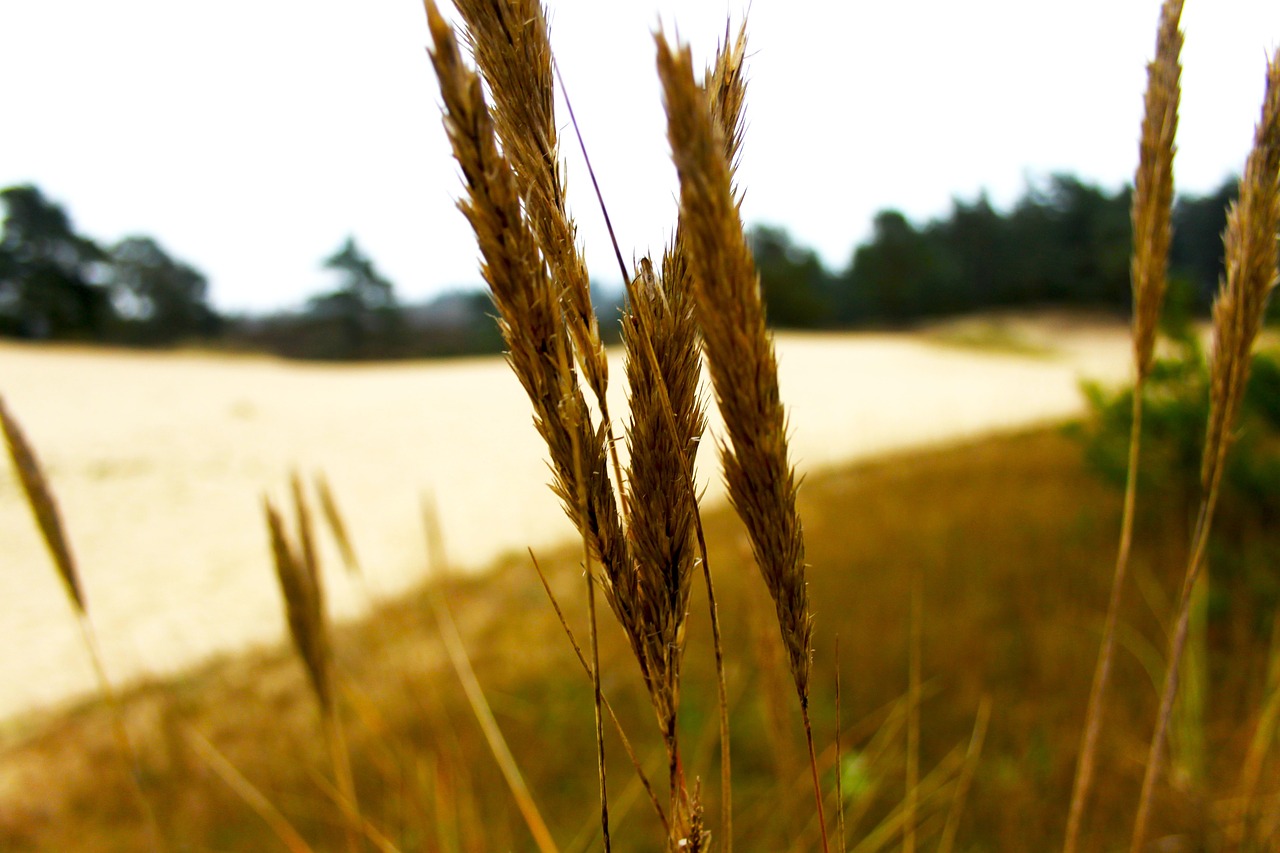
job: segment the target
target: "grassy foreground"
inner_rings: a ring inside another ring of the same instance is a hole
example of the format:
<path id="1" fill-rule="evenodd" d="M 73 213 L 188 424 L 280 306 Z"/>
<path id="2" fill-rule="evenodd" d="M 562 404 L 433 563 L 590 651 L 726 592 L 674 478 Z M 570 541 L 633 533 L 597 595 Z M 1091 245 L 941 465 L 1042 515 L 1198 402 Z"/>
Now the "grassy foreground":
<path id="1" fill-rule="evenodd" d="M 844 791 L 850 839 L 868 839 L 904 800 L 909 607 L 913 572 L 923 574 L 920 838 L 928 850 L 943 831 L 957 783 L 974 770 L 957 837 L 959 850 L 1053 849 L 1060 841 L 1119 524 L 1120 496 L 1086 471 L 1079 446 L 1056 431 L 1040 431 L 879 461 L 811 477 L 799 493 L 807 528 L 816 647 L 812 707 L 825 788 L 834 799 L 836 644 L 839 637 Z M 425 592 L 379 607 L 376 616 L 335 632 L 340 702 L 364 815 L 400 850 L 524 850 L 532 844 L 448 664 Z M 192 735 L 207 739 L 318 851 L 343 847 L 319 720 L 300 663 L 282 648 L 223 660 L 178 680 L 137 689 L 123 697 L 129 731 L 141 755 L 143 781 L 172 850 L 280 850 L 276 835 L 217 772 Z M 482 577 L 448 579 L 444 585 L 481 682 L 557 843 L 565 850 L 586 850 L 598 833 L 591 685 L 577 663 L 526 555 L 511 556 Z M 784 653 L 740 524 L 726 507 L 705 516 L 726 644 L 733 729 L 735 834 L 743 850 L 813 849 L 816 845 L 803 740 L 799 740 Z M 0 757 L 0 848 L 7 850 L 146 850 L 146 832 L 116 752 L 106 708 L 95 703 L 9 734 Z M 1163 646 L 1186 550 L 1187 524 L 1154 493 L 1138 524 L 1133 562 L 1135 589 L 1125 600 L 1113 702 L 1104 725 L 1096 804 L 1083 840 L 1084 849 L 1112 849 L 1128 838 L 1157 691 L 1145 664 Z M 1186 850 L 1215 849 L 1238 775 L 1265 679 L 1266 637 L 1228 608 L 1209 626 L 1209 673 L 1201 715 L 1185 714 L 1175 740 L 1173 785 L 1156 803 L 1156 833 L 1178 835 Z M 652 775 L 660 779 L 665 759 L 626 640 L 609 624 L 600 637 L 603 685 Z M 709 650 L 689 657 L 682 698 L 687 777 L 707 779 L 708 808 L 714 808 L 717 748 L 716 688 Z M 615 847 L 647 850 L 656 820 L 609 730 Z M 578 548 L 537 555 L 581 639 L 586 633 Z M 990 720 L 981 756 L 965 761 L 976 719 L 989 701 Z M 1257 554 L 1277 553 L 1280 534 L 1258 532 Z M 690 632 L 706 635 L 705 610 L 695 602 Z"/>

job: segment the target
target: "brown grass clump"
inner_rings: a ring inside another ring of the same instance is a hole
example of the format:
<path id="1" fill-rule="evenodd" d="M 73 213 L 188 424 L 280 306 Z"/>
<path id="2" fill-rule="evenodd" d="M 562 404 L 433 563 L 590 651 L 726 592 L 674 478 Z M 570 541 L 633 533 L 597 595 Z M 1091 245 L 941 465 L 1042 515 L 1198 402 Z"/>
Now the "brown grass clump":
<path id="1" fill-rule="evenodd" d="M 1179 28 L 1183 0 L 1167 0 L 1162 6 L 1154 60 L 1149 64 L 1139 156 L 1131 212 L 1132 234 L 1131 280 L 1133 296 L 1134 383 L 1128 465 L 1120 539 L 1098 661 L 1090 692 L 1064 842 L 1064 853 L 1073 853 L 1077 849 L 1084 813 L 1092 785 L 1098 739 L 1101 729 L 1104 704 L 1109 684 L 1120 607 L 1132 544 L 1142 426 L 1143 390 L 1152 366 L 1154 346 L 1166 289 L 1173 195 L 1173 164 L 1180 92 L 1182 34 Z"/>
<path id="2" fill-rule="evenodd" d="M 466 25 L 467 42 L 493 97 L 492 114 L 496 134 L 523 194 L 529 225 L 561 295 L 565 321 L 583 374 L 607 420 L 608 363 L 591 297 L 588 270 L 577 246 L 576 227 L 566 208 L 565 182 L 561 174 L 555 119 L 553 61 L 544 9 L 538 0 L 460 0 L 455 4 Z"/>
<path id="3" fill-rule="evenodd" d="M 1167 285 L 1168 256 L 1172 233 L 1171 212 L 1174 195 L 1173 163 L 1176 152 L 1181 69 L 1180 56 L 1184 38 L 1179 26 L 1183 5 L 1182 0 L 1166 0 L 1161 9 L 1154 60 L 1149 65 L 1141 135 L 1139 164 L 1136 170 L 1131 219 L 1132 239 L 1131 280 L 1134 300 L 1133 331 L 1136 383 L 1140 385 L 1150 373 L 1156 335 Z"/>
<path id="4" fill-rule="evenodd" d="M 727 132 L 713 112 L 727 110 L 726 103 L 714 103 L 706 90 L 696 84 L 689 48 L 673 50 L 662 35 L 657 36 L 659 76 L 663 86 L 673 158 L 681 184 L 681 249 L 686 253 L 709 372 L 730 440 L 720 448 L 729 498 L 747 528 L 755 560 L 771 594 L 805 724 L 824 848 L 826 844 L 825 823 L 808 716 L 812 631 L 805 574 L 803 533 L 796 507 L 796 477 L 788 458 L 785 415 L 779 396 L 776 360 L 766 326 L 759 281 L 745 235 L 733 187 L 731 155 L 738 127 L 737 120 Z"/>
<path id="5" fill-rule="evenodd" d="M 353 852 L 360 849 L 361 820 L 350 759 L 335 692 L 332 653 L 310 511 L 305 500 L 300 479 L 295 473 L 291 483 L 298 543 L 291 542 L 281 515 L 268 499 L 264 499 L 264 508 L 277 577 L 284 597 L 289 634 L 303 664 L 319 708 L 321 721 L 335 779 L 348 850 Z"/>
<path id="6" fill-rule="evenodd" d="M 69 600 L 80 615 L 87 613 L 87 605 L 70 545 L 64 531 L 56 500 L 40 465 L 20 426 L 10 414 L 0 397 L 0 422 L 11 459 L 26 497 Z"/>
<path id="7" fill-rule="evenodd" d="M 681 664 L 694 567 L 699 555 L 693 530 L 698 509 L 693 484 L 691 462 L 705 427 L 705 414 L 698 396 L 699 360 L 698 339 L 692 303 L 669 268 L 660 282 L 647 261 L 641 262 L 641 271 L 631 289 L 631 305 L 623 324 L 627 353 L 626 366 L 632 412 L 627 434 L 630 457 L 628 476 L 629 533 L 637 559 L 633 595 L 647 630 L 634 648 L 653 701 L 664 741 L 670 747 L 669 762 L 673 780 L 678 772 L 677 721 Z"/>
<path id="8" fill-rule="evenodd" d="M 658 66 L 665 93 L 673 154 L 681 184 L 682 227 L 710 376 L 730 439 L 721 449 L 729 497 L 747 528 L 758 565 L 774 599 L 796 689 L 807 703 L 811 649 L 811 628 L 804 574 L 803 532 L 795 509 L 796 477 L 787 458 L 786 420 L 778 389 L 776 360 L 766 328 L 757 275 L 733 195 L 723 130 L 712 118 L 708 95 L 694 81 L 691 53 L 686 47 L 676 53 L 660 38 L 658 44 Z"/>
<path id="9" fill-rule="evenodd" d="M 629 284 L 630 308 L 623 321 L 632 416 L 627 432 L 632 465 L 612 483 L 608 465 L 612 428 L 604 401 L 603 353 L 586 285 L 586 273 L 564 202 L 552 108 L 552 63 L 544 13 L 536 4 L 463 2 L 458 3 L 476 62 L 492 94 L 493 107 L 487 105 L 477 75 L 462 64 L 453 33 L 430 2 L 427 7 L 448 132 L 468 189 L 462 208 L 476 232 L 513 366 L 534 405 L 535 421 L 548 446 L 555 475 L 553 487 L 587 543 L 587 562 L 600 561 L 607 602 L 624 630 L 640 668 L 669 757 L 672 848 L 702 844 L 697 797 L 691 797 L 682 773 L 678 739 L 679 682 L 692 573 L 700 555 L 707 571 L 699 527 L 692 461 L 705 424 L 698 393 L 700 328 L 706 336 L 706 313 L 695 308 L 699 258 L 698 211 L 683 210 L 673 244 L 657 273 L 646 259 Z M 717 154 L 725 164 L 726 178 L 741 135 L 743 33 L 734 43 L 726 42 L 705 79 L 718 124 Z M 798 692 L 807 704 L 808 624 L 800 545 L 792 562 L 801 569 L 800 583 L 785 594 L 805 615 L 784 629 L 784 635 L 804 648 L 791 659 Z M 724 409 L 738 453 L 755 439 L 735 426 L 749 421 L 748 407 L 729 405 Z M 721 689 L 724 831 L 729 831 L 727 702 Z M 583 398 L 575 363 L 601 403 L 601 421 L 594 422 Z M 766 480 L 764 493 L 742 504 L 759 515 L 773 486 Z M 744 334 L 763 341 L 763 315 L 756 296 L 758 322 Z M 757 473 L 737 467 L 727 478 L 740 486 Z M 770 565 L 765 577 L 783 578 L 788 572 Z M 740 252 L 747 252 L 740 222 L 735 219 Z M 753 467 L 762 460 L 748 452 L 743 465 Z M 789 487 L 790 515 L 794 521 L 794 484 Z M 713 362 L 723 355 L 707 348 Z M 719 641 L 713 598 L 713 628 Z"/>
<path id="10" fill-rule="evenodd" d="M 1277 282 L 1277 236 L 1280 232 L 1280 50 L 1268 62 L 1266 88 L 1260 121 L 1240 185 L 1239 201 L 1230 209 L 1225 235 L 1226 275 L 1213 307 L 1214 342 L 1210 365 L 1210 411 L 1201 472 L 1203 494 L 1182 587 L 1176 622 L 1170 639 L 1166 673 L 1146 767 L 1131 844 L 1131 853 L 1141 853 L 1145 848 L 1155 787 L 1163 766 L 1166 736 L 1178 688 L 1179 667 L 1188 637 L 1192 592 L 1205 564 L 1208 541 L 1227 454 L 1233 438 L 1249 374 L 1253 348 L 1265 314 L 1268 299 Z"/>
<path id="11" fill-rule="evenodd" d="M 36 455 L 20 426 L 0 397 L 0 428 L 27 501 L 51 556 L 67 597 L 75 613 L 83 644 L 89 657 L 100 692 L 111 713 L 111 727 L 117 753 L 127 769 L 132 794 L 146 824 L 152 849 L 161 850 L 167 847 L 150 797 L 143 785 L 137 752 L 123 722 L 123 714 L 104 665 L 96 634 L 89 617 L 87 601 L 52 488 Z"/>
<path id="12" fill-rule="evenodd" d="M 653 703 L 669 759 L 672 804 L 671 845 L 689 844 L 697 805 L 689 800 L 680 769 L 676 722 L 680 662 L 694 553 L 692 530 L 696 511 L 690 462 L 704 423 L 696 392 L 698 371 L 695 328 L 681 292 L 659 284 L 646 264 L 628 326 L 628 372 L 635 415 L 628 434 L 633 460 L 629 497 L 641 506 L 625 519 L 618 509 L 608 467 L 611 426 L 604 405 L 599 426 L 592 421 L 573 365 L 577 360 L 599 400 L 604 401 L 604 357 L 587 297 L 585 269 L 573 243 L 574 227 L 567 215 L 558 168 L 550 95 L 551 61 L 542 11 L 464 3 L 460 5 L 477 60 L 494 95 L 492 112 L 485 102 L 477 75 L 462 64 L 453 33 L 431 3 L 427 7 L 449 135 L 469 191 L 461 205 L 476 232 L 484 259 L 484 273 L 499 311 L 512 365 L 534 404 L 535 421 L 550 450 L 555 477 L 553 487 L 587 543 L 586 561 L 601 563 L 606 600 L 628 637 Z M 602 772 L 602 827 L 607 839 L 608 825 Z"/>

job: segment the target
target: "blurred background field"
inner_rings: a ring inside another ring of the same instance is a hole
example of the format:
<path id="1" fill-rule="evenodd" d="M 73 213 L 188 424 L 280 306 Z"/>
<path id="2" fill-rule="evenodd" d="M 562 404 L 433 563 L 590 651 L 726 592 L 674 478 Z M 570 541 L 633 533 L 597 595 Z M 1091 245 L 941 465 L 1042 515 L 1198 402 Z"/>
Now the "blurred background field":
<path id="1" fill-rule="evenodd" d="M 1280 830 L 1280 360 L 1273 332 L 1250 357 L 1275 279 L 1277 133 L 1260 132 L 1243 180 L 1236 179 L 1260 74 L 1246 86 L 1244 57 L 1280 25 L 1274 5 L 1250 1 L 1189 21 L 1184 75 L 1179 2 L 1164 2 L 1135 185 L 1131 144 L 1156 1 L 1044 19 L 1031 3 L 933 4 L 922 28 L 914 10 L 863 7 L 761 10 L 758 41 L 721 44 L 706 106 L 691 69 L 659 44 L 660 97 L 653 87 L 651 25 L 674 10 L 658 0 L 647 22 L 554 2 L 572 38 L 557 44 L 619 225 L 621 273 L 680 232 L 659 283 L 641 276 L 624 297 L 591 201 L 561 204 L 562 175 L 540 144 L 569 129 L 509 81 L 537 79 L 551 107 L 550 36 L 532 5 L 502 25 L 459 6 L 498 112 L 498 149 L 471 113 L 481 83 L 455 61 L 449 26 L 428 1 L 429 34 L 384 10 L 353 18 L 283 4 L 248 35 L 239 18 L 132 0 L 103 12 L 57 0 L 0 14 L 0 29 L 23 34 L 0 62 L 31 83 L 6 94 L 12 113 L 33 116 L 0 171 L 0 414 L 17 476 L 0 480 L 0 850 L 341 850 L 459 851 L 599 848 L 591 693 L 531 566 L 539 562 L 579 641 L 587 638 L 581 546 L 600 557 L 608 606 L 630 634 L 602 618 L 599 678 L 673 815 L 661 829 L 609 728 L 600 743 L 618 851 L 699 848 L 700 804 L 722 850 L 720 798 L 732 790 L 739 850 L 827 850 L 826 814 L 847 816 L 854 850 L 958 850 L 1120 849 L 1134 824 L 1133 851 L 1274 851 Z M 645 316 L 688 312 L 725 406 L 739 472 L 734 501 L 751 537 L 726 505 L 715 449 L 725 425 L 682 434 L 669 392 L 645 395 L 643 372 L 675 369 L 659 386 L 688 389 L 697 371 L 696 341 L 673 327 L 658 337 L 691 357 L 662 365 Z M 728 703 L 715 690 L 703 588 L 694 583 L 684 679 L 678 680 L 693 539 L 683 526 L 683 451 L 661 449 L 660 409 L 677 447 L 703 447 L 697 470 L 728 658 Z M 457 652 L 449 610 L 532 795 L 509 791 Z M 622 312 L 631 352 L 654 356 L 634 377 L 638 423 L 628 428 L 621 385 L 599 392 Z M 79 565 L 51 569 L 27 501 L 56 552 L 42 480 L 11 413 L 39 452 Z M 624 489 L 591 419 L 603 409 L 649 455 Z M 303 495 L 323 503 L 331 484 L 363 571 L 330 512 L 316 567 Z M 736 110 L 746 57 L 762 106 L 740 158 Z M 1117 649 L 1111 696 L 1084 711 L 1099 640 Z M 561 512 L 520 381 L 532 396 L 582 540 Z M 1065 812 L 1089 798 L 1088 718 L 1102 733 L 1083 836 Z M 494 299 L 474 285 L 476 249 L 454 204 L 463 192 Z M 1263 125 L 1280 115 L 1280 57 L 1272 62 Z M 734 773 L 720 763 L 719 711 L 732 718 Z M 783 417 L 759 308 L 777 335 Z M 425 559 L 435 506 L 449 559 Z M 650 528 L 686 553 L 642 556 Z M 1101 629 L 1114 564 L 1119 623 Z M 1213 301 L 1217 352 L 1210 372 L 1203 324 Z M 600 396 L 582 403 L 569 349 Z M 207 59 L 206 46 L 234 46 L 235 69 Z M 798 514 L 784 475 L 793 461 L 803 479 Z M 66 148 L 89 124 L 101 131 L 91 151 Z M 1126 469 L 1138 494 L 1120 519 Z M 712 299 L 710 282 L 738 286 L 728 301 Z M 664 108 L 680 193 L 662 139 Z M 714 6 L 682 2 L 687 23 Z M 578 152 L 561 152 L 580 185 Z M 533 272 L 514 290 L 505 270 Z M 541 839 L 531 800 L 551 827 Z"/>
<path id="2" fill-rule="evenodd" d="M 290 471 L 327 475 L 363 553 L 373 587 L 385 595 L 400 592 L 420 581 L 420 494 L 434 493 L 455 566 L 478 571 L 503 554 L 559 544 L 574 534 L 548 487 L 543 452 L 518 383 L 500 358 L 370 365 L 311 365 L 250 356 L 112 351 L 50 345 L 0 344 L 0 387 L 37 445 L 62 506 L 113 679 L 175 672 L 207 656 L 282 637 L 283 621 L 260 517 L 260 496 L 282 494 Z M 841 462 L 1069 417 L 1081 409 L 1080 377 L 1116 383 L 1125 377 L 1128 343 L 1120 323 L 1082 316 L 1011 316 L 955 321 L 912 334 L 786 334 L 780 340 L 781 379 L 790 407 L 795 451 L 803 471 L 816 471 Z M 0 656 L 0 714 L 11 716 L 93 688 L 92 673 L 16 479 L 0 480 L 0 538 L 5 544 L 0 613 L 6 641 L 24 653 Z M 352 616 L 363 608 L 363 595 L 330 558 L 330 599 L 335 616 Z M 717 503 L 722 492 L 713 452 L 700 454 L 702 479 Z"/>
<path id="3" fill-rule="evenodd" d="M 835 646 L 839 639 L 845 794 L 855 837 L 892 815 L 902 801 L 910 577 L 924 574 L 922 760 L 928 787 L 921 806 L 921 839 L 937 838 L 981 707 L 989 702 L 990 722 L 961 825 L 961 850 L 1048 849 L 1058 843 L 1108 583 L 1120 510 L 1119 492 L 1084 465 L 1082 444 L 1056 428 L 1041 428 L 832 468 L 809 476 L 802 491 L 817 629 L 814 710 L 826 788 L 833 791 Z M 365 814 L 405 850 L 529 849 L 530 843 L 444 656 L 425 595 L 412 591 L 337 631 L 335 643 L 344 708 Z M 125 711 L 167 834 L 191 850 L 273 849 L 277 843 L 264 823 L 219 779 L 187 740 L 190 728 L 209 740 L 322 850 L 340 848 L 341 836 L 323 779 L 324 749 L 302 668 L 280 645 L 228 656 L 128 693 Z M 578 668 L 525 554 L 509 554 L 483 573 L 459 573 L 442 580 L 489 699 L 556 837 L 568 851 L 589 849 L 594 830 L 590 684 Z M 812 849 L 803 758 L 771 612 L 737 520 L 722 506 L 706 519 L 731 662 L 729 682 L 734 725 L 736 826 L 741 850 Z M 1161 829 L 1185 850 L 1213 849 L 1230 814 L 1252 717 L 1262 701 L 1271 628 L 1240 581 L 1243 563 L 1265 572 L 1280 548 L 1275 527 L 1255 527 L 1222 552 L 1231 556 L 1207 640 L 1203 692 L 1178 729 L 1172 790 L 1158 802 Z M 9 729 L 0 761 L 0 840 L 11 850 L 137 850 L 147 843 L 110 739 L 106 709 L 93 702 Z M 1126 598 L 1115 700 L 1106 720 L 1097 810 L 1084 841 L 1087 849 L 1111 849 L 1127 838 L 1155 698 L 1160 649 L 1186 541 L 1173 491 L 1158 488 L 1144 494 L 1149 510 L 1139 523 L 1134 588 Z M 714 685 L 700 593 L 695 594 L 683 713 L 691 776 L 715 777 Z M 602 633 L 603 684 L 653 772 L 663 761 L 626 642 L 611 628 Z M 615 846 L 645 851 L 653 820 L 610 733 L 615 789 Z M 585 635 L 577 549 L 569 546 L 536 549 L 577 631 Z M 352 529 L 372 574 L 381 573 L 372 536 L 352 517 Z M 265 546 L 245 566 L 267 586 Z M 45 566 L 34 565 L 26 582 L 44 584 Z"/>

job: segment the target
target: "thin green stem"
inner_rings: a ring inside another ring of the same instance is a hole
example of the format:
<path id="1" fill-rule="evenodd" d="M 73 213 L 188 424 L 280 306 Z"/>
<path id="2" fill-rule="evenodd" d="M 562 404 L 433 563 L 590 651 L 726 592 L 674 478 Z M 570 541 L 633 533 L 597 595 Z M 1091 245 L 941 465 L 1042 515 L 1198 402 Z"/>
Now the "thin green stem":
<path id="1" fill-rule="evenodd" d="M 1144 383 L 1140 375 L 1134 386 L 1128 460 L 1120 538 L 1101 645 L 1089 696 L 1063 848 L 1064 853 L 1076 853 L 1088 798 L 1092 786 L 1105 697 L 1109 684 L 1119 613 L 1130 556 L 1136 505 L 1136 492 L 1140 452 Z"/>
<path id="2" fill-rule="evenodd" d="M 112 731 L 121 760 L 125 763 L 131 789 L 138 804 L 150 835 L 153 849 L 158 851 L 167 849 L 155 810 L 142 784 L 140 762 L 124 723 L 124 710 L 106 672 L 97 638 L 86 611 L 77 607 L 76 614 L 83 642 L 87 650 L 100 692 L 108 708 Z"/>
<path id="3" fill-rule="evenodd" d="M 1146 845 L 1155 785 L 1162 769 L 1165 756 L 1167 733 L 1179 685 L 1180 665 L 1189 633 L 1192 591 L 1205 562 L 1209 532 L 1218 496 L 1221 470 L 1219 465 L 1213 472 L 1210 488 L 1202 504 L 1197 522 L 1193 548 L 1189 559 L 1175 626 L 1170 643 L 1165 676 L 1155 728 L 1150 745 L 1130 848 L 1131 853 L 1142 853 Z"/>
<path id="4" fill-rule="evenodd" d="M 810 768 L 823 853 L 830 853 L 821 786 L 817 765 L 817 761 L 807 699 L 803 699 L 800 706 L 803 724 L 808 751 Z"/>

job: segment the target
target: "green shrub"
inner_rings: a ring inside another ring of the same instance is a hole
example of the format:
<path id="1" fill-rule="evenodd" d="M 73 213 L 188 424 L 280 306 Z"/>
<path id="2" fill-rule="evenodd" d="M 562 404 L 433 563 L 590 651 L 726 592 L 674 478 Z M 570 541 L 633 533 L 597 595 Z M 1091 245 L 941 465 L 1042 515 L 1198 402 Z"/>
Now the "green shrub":
<path id="1" fill-rule="evenodd" d="M 1239 613 L 1261 623 L 1263 613 L 1280 601 L 1280 561 L 1248 547 L 1252 532 L 1274 526 L 1280 519 L 1280 349 L 1264 349 L 1255 355 L 1239 428 L 1226 467 L 1214 534 L 1211 571 L 1221 587 L 1215 593 L 1245 598 L 1252 613 Z M 1172 329 L 1167 352 L 1155 362 L 1144 393 L 1142 451 L 1138 482 L 1139 495 L 1163 495 L 1166 500 L 1138 500 L 1140 519 L 1144 505 L 1162 513 L 1171 503 L 1182 511 L 1188 541 L 1200 495 L 1201 453 L 1209 410 L 1207 353 L 1187 327 Z M 1090 409 L 1084 423 L 1076 429 L 1091 470 L 1121 490 L 1124 486 L 1133 401 L 1133 386 L 1112 390 L 1089 382 L 1083 388 Z"/>

